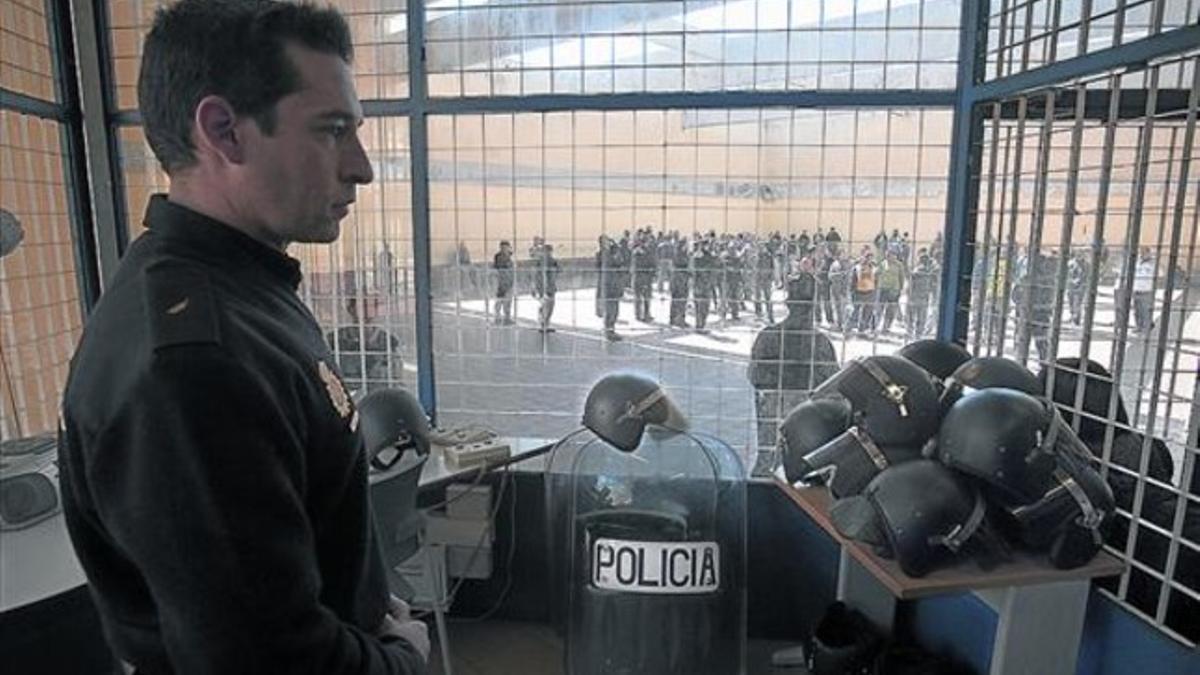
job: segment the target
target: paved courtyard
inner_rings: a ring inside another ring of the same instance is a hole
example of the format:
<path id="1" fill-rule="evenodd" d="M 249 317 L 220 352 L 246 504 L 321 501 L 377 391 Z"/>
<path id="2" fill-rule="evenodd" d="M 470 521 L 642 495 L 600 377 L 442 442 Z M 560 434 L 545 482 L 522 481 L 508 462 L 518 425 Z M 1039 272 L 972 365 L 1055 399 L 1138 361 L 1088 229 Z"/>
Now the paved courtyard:
<path id="1" fill-rule="evenodd" d="M 594 289 L 572 289 L 559 292 L 550 335 L 537 331 L 538 300 L 527 294 L 515 297 L 514 325 L 495 325 L 491 302 L 479 299 L 435 303 L 434 326 L 438 405 L 442 423 L 482 422 L 505 434 L 558 437 L 578 427 L 583 403 L 591 384 L 608 372 L 623 368 L 640 370 L 658 379 L 699 430 L 717 435 L 741 450 L 748 451 L 755 429 L 753 390 L 747 381 L 746 370 L 754 337 L 767 323 L 755 317 L 750 302 L 739 321 L 710 318 L 708 335 L 666 326 L 669 301 L 665 294 L 656 293 L 652 309 L 653 323 L 635 322 L 632 299 L 623 300 L 617 330 L 625 339 L 612 343 L 604 340 L 602 320 L 596 316 Z M 1180 465 L 1196 388 L 1197 355 L 1200 351 L 1200 318 L 1193 303 L 1181 325 L 1184 349 L 1164 352 L 1165 377 L 1157 383 L 1156 435 L 1166 436 Z M 1140 428 L 1146 429 L 1155 383 L 1152 379 L 1158 332 L 1136 337 L 1131 329 L 1125 360 L 1123 392 Z M 908 340 L 899 323 L 891 333 L 869 336 L 825 330 L 834 342 L 840 362 L 863 355 L 892 353 Z M 1113 316 L 1112 288 L 1102 288 L 1088 356 L 1104 364 L 1111 360 Z M 1080 354 L 1082 331 L 1072 326 L 1064 326 L 1057 351 L 1062 356 Z M 1011 353 L 1015 329 L 1011 316 L 1005 332 L 1007 350 Z M 776 320 L 785 316 L 782 292 L 776 292 Z"/>

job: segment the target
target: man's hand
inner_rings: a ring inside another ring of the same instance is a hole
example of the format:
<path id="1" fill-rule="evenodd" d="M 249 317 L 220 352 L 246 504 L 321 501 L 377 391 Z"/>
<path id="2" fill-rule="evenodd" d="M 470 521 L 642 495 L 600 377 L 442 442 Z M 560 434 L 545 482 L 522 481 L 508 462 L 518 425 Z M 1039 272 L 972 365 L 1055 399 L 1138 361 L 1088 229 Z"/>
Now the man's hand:
<path id="1" fill-rule="evenodd" d="M 402 600 L 393 595 L 388 600 L 389 607 L 377 631 L 378 636 L 392 635 L 403 639 L 412 644 L 424 661 L 428 661 L 430 649 L 430 642 L 427 625 L 421 621 L 412 619 L 409 606 Z"/>

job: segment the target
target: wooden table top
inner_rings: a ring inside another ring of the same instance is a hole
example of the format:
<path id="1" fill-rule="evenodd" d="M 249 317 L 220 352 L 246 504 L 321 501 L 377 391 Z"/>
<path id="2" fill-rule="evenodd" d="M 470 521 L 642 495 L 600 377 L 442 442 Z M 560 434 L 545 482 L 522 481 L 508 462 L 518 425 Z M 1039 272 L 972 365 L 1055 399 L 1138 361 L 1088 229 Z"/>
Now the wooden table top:
<path id="1" fill-rule="evenodd" d="M 829 509 L 833 499 L 825 487 L 794 487 L 781 477 L 776 477 L 778 487 L 840 544 L 853 558 L 873 575 L 898 599 L 910 599 L 934 595 L 992 588 L 1032 585 L 1118 575 L 1124 571 L 1125 563 L 1107 551 L 1102 551 L 1087 564 L 1074 569 L 1064 570 L 1053 567 L 1044 556 L 1014 550 L 1012 559 L 986 571 L 969 559 L 933 571 L 924 577 L 914 578 L 904 573 L 896 561 L 880 557 L 868 547 L 842 536 L 830 520 Z"/>

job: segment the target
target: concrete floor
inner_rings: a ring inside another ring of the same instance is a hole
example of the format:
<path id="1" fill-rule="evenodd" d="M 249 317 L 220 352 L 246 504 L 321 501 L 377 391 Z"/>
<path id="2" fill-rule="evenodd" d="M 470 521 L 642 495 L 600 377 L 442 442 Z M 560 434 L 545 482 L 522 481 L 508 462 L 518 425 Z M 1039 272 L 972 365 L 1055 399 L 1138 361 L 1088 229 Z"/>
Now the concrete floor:
<path id="1" fill-rule="evenodd" d="M 563 643 L 550 626 L 545 624 L 505 621 L 489 621 L 474 623 L 452 621 L 449 625 L 453 675 L 558 675 L 563 673 Z M 752 639 L 747 646 L 746 674 L 751 675 L 808 675 L 804 668 L 773 669 L 770 665 L 771 653 L 778 649 L 794 646 L 790 643 Z M 431 675 L 442 674 L 440 657 L 435 643 L 428 671 Z"/>

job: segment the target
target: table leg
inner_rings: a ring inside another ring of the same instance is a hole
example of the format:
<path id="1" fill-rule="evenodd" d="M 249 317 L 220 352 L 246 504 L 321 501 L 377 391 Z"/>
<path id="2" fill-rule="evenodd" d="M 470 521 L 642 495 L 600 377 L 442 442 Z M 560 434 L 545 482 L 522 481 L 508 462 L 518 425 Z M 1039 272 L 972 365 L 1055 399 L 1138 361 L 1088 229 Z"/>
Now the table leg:
<path id="1" fill-rule="evenodd" d="M 843 545 L 840 553 L 837 598 L 863 614 L 879 629 L 886 635 L 891 635 L 893 627 L 897 602 L 896 597 L 867 570 L 852 557 Z"/>
<path id="2" fill-rule="evenodd" d="M 975 592 L 998 613 L 998 623 L 994 641 L 989 675 L 1038 675 L 1050 673 L 1072 675 L 1076 672 L 1077 661 L 1090 587 L 1088 579 L 1027 586 L 983 590 Z"/>

